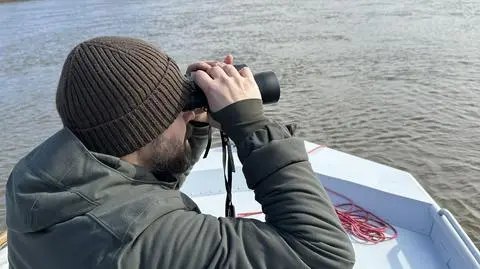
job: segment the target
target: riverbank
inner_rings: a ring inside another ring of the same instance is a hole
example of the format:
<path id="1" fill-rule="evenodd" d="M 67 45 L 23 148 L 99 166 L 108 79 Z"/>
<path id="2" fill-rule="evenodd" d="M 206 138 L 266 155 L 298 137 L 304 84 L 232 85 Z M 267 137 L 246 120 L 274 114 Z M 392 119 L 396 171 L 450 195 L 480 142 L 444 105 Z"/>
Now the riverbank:
<path id="1" fill-rule="evenodd" d="M 21 2 L 26 2 L 29 0 L 0 0 L 0 4 L 2 3 L 6 3 Z"/>

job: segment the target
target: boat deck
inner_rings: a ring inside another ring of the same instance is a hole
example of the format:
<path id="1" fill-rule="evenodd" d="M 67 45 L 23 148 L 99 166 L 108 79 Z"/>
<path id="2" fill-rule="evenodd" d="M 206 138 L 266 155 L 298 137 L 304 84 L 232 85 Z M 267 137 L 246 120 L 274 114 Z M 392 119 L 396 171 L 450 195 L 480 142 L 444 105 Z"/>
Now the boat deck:
<path id="1" fill-rule="evenodd" d="M 306 142 L 306 148 L 313 168 L 322 184 L 326 187 L 347 196 L 360 206 L 386 220 L 397 229 L 399 238 L 374 245 L 361 243 L 351 236 L 356 255 L 356 268 L 408 269 L 412 268 L 431 269 L 480 269 L 480 254 L 471 241 L 448 211 L 442 210 L 411 174 L 386 166 L 328 148 Z M 201 160 L 192 172 L 182 190 L 196 201 L 203 212 L 216 216 L 223 216 L 225 195 L 220 149 L 212 149 L 207 159 Z M 260 212 L 262 207 L 254 200 L 254 193 L 247 188 L 242 172 L 234 174 L 233 185 L 233 200 L 237 213 Z M 263 213 L 250 217 L 264 220 Z M 237 171 L 241 171 L 240 162 L 236 159 Z M 337 197 L 331 196 L 333 203 L 340 202 Z"/>

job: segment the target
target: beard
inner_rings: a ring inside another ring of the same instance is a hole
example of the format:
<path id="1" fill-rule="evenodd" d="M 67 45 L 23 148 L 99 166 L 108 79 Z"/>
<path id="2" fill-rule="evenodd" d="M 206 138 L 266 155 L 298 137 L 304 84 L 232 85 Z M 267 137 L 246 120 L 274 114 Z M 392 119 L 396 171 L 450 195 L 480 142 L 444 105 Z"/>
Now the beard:
<path id="1" fill-rule="evenodd" d="M 151 171 L 156 177 L 161 178 L 165 176 L 170 176 L 184 173 L 189 170 L 192 165 L 192 151 L 187 139 L 187 134 L 183 141 L 177 138 L 168 138 L 163 135 L 154 141 L 154 151 L 152 161 L 152 166 Z"/>

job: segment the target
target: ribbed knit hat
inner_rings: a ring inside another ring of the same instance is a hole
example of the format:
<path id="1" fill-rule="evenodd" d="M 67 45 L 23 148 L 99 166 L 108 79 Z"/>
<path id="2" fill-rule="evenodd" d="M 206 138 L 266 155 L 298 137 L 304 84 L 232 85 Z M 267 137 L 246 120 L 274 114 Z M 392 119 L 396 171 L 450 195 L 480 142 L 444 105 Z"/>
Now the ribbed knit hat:
<path id="1" fill-rule="evenodd" d="M 137 39 L 120 37 L 99 37 L 82 42 L 72 50 L 65 61 L 57 89 L 56 100 L 57 109 L 65 127 L 69 128 L 83 143 L 91 151 L 117 156 L 123 156 L 133 152 L 157 138 L 174 121 L 185 105 L 191 86 L 174 61 L 164 53 L 147 43 Z"/>

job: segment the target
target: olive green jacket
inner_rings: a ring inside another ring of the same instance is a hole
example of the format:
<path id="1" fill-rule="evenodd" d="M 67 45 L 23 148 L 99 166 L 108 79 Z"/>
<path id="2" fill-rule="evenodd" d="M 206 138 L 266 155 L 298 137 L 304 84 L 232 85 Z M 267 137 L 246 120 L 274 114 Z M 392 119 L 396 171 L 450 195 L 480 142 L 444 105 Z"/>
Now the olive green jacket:
<path id="1" fill-rule="evenodd" d="M 6 197 L 10 268 L 20 269 L 133 268 L 150 269 L 154 268 L 177 269 L 210 268 L 327 268 L 344 269 L 353 267 L 354 257 L 350 241 L 342 228 L 325 191 L 312 170 L 302 141 L 291 136 L 283 126 L 266 120 L 253 100 L 230 106 L 214 115 L 236 143 L 248 186 L 255 192 L 255 199 L 261 204 L 266 217 L 266 222 L 242 218 L 218 218 L 204 214 L 190 198 L 178 190 L 184 177 L 157 178 L 144 168 L 132 165 L 115 157 L 90 152 L 68 129 L 62 129 L 32 151 L 17 164 L 8 179 Z M 204 147 L 207 133 L 205 128 L 195 127 L 190 140 L 198 159 Z M 246 109 L 253 111 L 241 114 Z"/>

